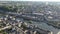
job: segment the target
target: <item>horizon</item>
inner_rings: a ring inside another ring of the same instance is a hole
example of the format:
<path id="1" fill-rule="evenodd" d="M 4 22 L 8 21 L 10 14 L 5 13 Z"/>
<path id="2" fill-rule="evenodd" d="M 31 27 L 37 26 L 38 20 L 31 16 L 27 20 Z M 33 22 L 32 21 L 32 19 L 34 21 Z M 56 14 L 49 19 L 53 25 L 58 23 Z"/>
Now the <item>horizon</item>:
<path id="1" fill-rule="evenodd" d="M 38 1 L 45 2 L 60 2 L 60 0 L 0 0 L 1 1 L 35 1 L 40 2 Z"/>

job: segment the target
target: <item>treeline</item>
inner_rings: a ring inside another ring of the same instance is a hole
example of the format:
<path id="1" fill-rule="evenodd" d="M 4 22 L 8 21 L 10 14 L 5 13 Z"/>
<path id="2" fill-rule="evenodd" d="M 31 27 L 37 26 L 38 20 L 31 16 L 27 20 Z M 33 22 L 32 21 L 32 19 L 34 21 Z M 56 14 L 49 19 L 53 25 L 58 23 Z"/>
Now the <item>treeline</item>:
<path id="1" fill-rule="evenodd" d="M 13 8 L 12 6 L 0 6 L 0 10 L 7 12 L 12 11 L 10 12 L 14 12 L 18 9 L 17 8 Z"/>

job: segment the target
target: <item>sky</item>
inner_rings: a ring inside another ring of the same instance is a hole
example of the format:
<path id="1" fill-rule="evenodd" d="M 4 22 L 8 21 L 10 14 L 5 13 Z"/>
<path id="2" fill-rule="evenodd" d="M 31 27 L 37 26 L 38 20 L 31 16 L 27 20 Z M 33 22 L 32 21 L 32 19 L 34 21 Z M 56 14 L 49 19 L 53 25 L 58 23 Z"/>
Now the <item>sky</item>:
<path id="1" fill-rule="evenodd" d="M 1 1 L 44 1 L 55 2 L 60 2 L 60 0 L 0 0 Z"/>

